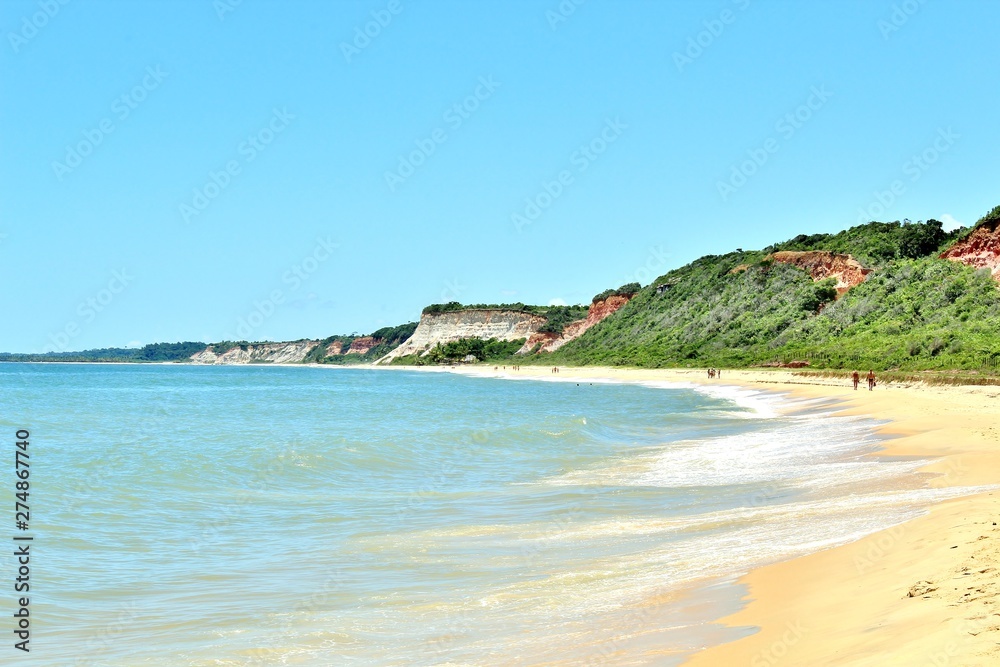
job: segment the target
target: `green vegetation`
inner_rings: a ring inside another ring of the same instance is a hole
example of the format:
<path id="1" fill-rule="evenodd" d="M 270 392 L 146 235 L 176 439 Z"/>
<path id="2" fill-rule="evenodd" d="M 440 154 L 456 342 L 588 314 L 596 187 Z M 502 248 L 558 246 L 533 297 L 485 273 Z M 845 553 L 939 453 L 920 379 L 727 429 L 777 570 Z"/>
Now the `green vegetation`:
<path id="1" fill-rule="evenodd" d="M 758 252 L 740 252 L 702 258 L 657 279 L 620 310 L 556 352 L 532 356 L 536 363 L 628 365 L 650 367 L 683 366 L 745 366 L 805 359 L 815 368 L 866 368 L 910 371 L 954 369 L 996 373 L 1000 360 L 1000 290 L 988 270 L 978 270 L 936 257 L 959 233 L 945 234 L 936 220 L 923 223 L 869 223 L 835 234 L 801 236 Z M 867 280 L 836 301 L 832 280 L 814 282 L 804 270 L 763 259 L 775 250 L 824 250 L 849 253 L 878 267 Z M 1000 219 L 1000 206 L 983 220 Z"/>
<path id="2" fill-rule="evenodd" d="M 926 258 L 892 262 L 825 310 L 820 316 L 791 327 L 771 343 L 779 357 L 795 356 L 812 360 L 813 366 L 841 368 L 862 365 L 880 369 L 992 369 L 1000 354 L 1000 291 L 989 272 L 942 260 Z"/>
<path id="3" fill-rule="evenodd" d="M 942 230 L 942 223 L 933 219 L 926 222 L 873 222 L 833 234 L 799 235 L 788 241 L 771 246 L 765 252 L 774 252 L 784 250 L 822 250 L 849 254 L 866 266 L 877 267 L 895 259 L 917 259 L 937 252 L 957 237 L 957 232 L 947 233 Z"/>
<path id="4" fill-rule="evenodd" d="M 506 304 L 463 304 L 453 301 L 442 304 L 431 304 L 423 309 L 422 314 L 442 314 L 440 313 L 468 310 L 484 310 L 488 309 L 501 310 L 506 310 L 539 314 L 545 310 L 545 307 L 539 306 L 531 306 L 519 302 Z"/>
<path id="5" fill-rule="evenodd" d="M 204 343 L 196 342 L 180 342 L 176 343 L 158 343 L 146 345 L 139 349 L 133 357 L 134 361 L 154 362 L 177 361 L 184 361 L 205 348 Z"/>
<path id="6" fill-rule="evenodd" d="M 587 317 L 588 307 L 575 305 L 573 306 L 549 306 L 544 313 L 547 321 L 537 330 L 542 333 L 551 333 L 559 335 L 563 333 L 565 325 Z"/>
<path id="7" fill-rule="evenodd" d="M 224 341 L 219 343 L 215 343 L 208 346 L 208 349 L 217 355 L 221 355 L 237 347 L 238 347 L 242 350 L 247 350 L 250 343 L 246 341 L 240 341 L 236 342 L 232 341 Z"/>
<path id="8" fill-rule="evenodd" d="M 39 354 L 24 354 L 0 353 L 0 361 L 39 362 L 51 361 L 74 362 L 170 362 L 187 361 L 190 356 L 205 349 L 206 344 L 198 342 L 180 342 L 176 343 L 159 343 L 146 345 L 141 348 L 107 348 L 70 352 L 54 352 Z"/>
<path id="9" fill-rule="evenodd" d="M 345 365 L 350 364 L 369 363 L 380 358 L 397 347 L 412 335 L 417 325 L 416 321 L 392 327 L 385 327 L 372 332 L 370 336 L 379 342 L 364 354 L 347 354 L 351 344 L 355 340 L 362 337 L 357 335 L 337 335 L 326 338 L 304 358 L 304 363 L 317 363 Z M 328 354 L 329 346 L 336 342 L 341 342 L 341 354 L 335 355 Z"/>
<path id="10" fill-rule="evenodd" d="M 815 316 L 817 309 L 831 297 L 828 283 L 815 283 L 804 271 L 787 265 L 762 262 L 762 253 L 737 252 L 722 256 L 704 257 L 659 279 L 672 286 L 659 295 L 654 288 L 645 288 L 621 309 L 555 353 L 544 355 L 545 362 L 647 366 L 700 365 L 711 359 L 718 365 L 733 365 L 740 362 L 733 356 L 748 348 L 764 346 L 792 324 Z M 747 270 L 733 273 L 734 269 L 744 264 L 751 265 Z"/>
<path id="11" fill-rule="evenodd" d="M 441 345 L 439 342 L 424 358 L 415 354 L 401 357 L 393 361 L 394 364 L 417 365 L 424 365 L 429 363 L 440 364 L 463 362 L 469 354 L 480 361 L 510 360 L 513 356 L 525 343 L 525 338 L 509 341 L 504 341 L 496 339 L 464 338 Z"/>
<path id="12" fill-rule="evenodd" d="M 621 296 L 630 297 L 638 293 L 641 289 L 641 285 L 637 282 L 633 282 L 624 285 L 616 289 L 608 289 L 594 296 L 592 300 L 592 303 L 605 300 L 610 297 L 615 296 Z"/>
<path id="13" fill-rule="evenodd" d="M 978 221 L 973 227 L 973 228 L 989 223 L 1000 221 L 1000 206 L 995 207 Z"/>

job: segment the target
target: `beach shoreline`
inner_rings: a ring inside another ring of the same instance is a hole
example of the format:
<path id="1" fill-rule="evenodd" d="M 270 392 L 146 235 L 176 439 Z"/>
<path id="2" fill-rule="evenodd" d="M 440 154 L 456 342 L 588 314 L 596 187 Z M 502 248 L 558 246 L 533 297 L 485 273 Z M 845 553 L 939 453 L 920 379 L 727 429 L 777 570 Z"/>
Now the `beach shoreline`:
<path id="1" fill-rule="evenodd" d="M 683 664 L 695 667 L 742 665 L 775 667 L 779 665 L 1000 665 L 1000 521 L 1000 490 L 940 502 L 916 519 L 858 541 L 755 569 L 739 580 L 748 590 L 742 610 L 718 621 L 727 626 L 760 629 L 737 641 L 703 649 Z M 653 370 L 563 366 L 557 375 L 548 367 L 522 367 L 518 372 L 480 365 L 455 368 L 463 374 L 494 377 L 627 382 L 659 382 L 734 387 L 784 393 L 793 399 L 834 400 L 834 414 L 870 417 L 884 423 L 876 431 L 887 438 L 876 456 L 929 458 L 919 472 L 930 473 L 928 487 L 1000 485 L 1000 388 L 993 386 L 929 386 L 916 383 L 881 383 L 870 393 L 863 384 L 856 392 L 847 380 L 811 376 L 784 370 L 726 370 L 720 379 L 709 379 L 704 369 Z"/>
<path id="2" fill-rule="evenodd" d="M 694 666 L 874 665 L 967 666 L 1000 664 L 1000 531 L 1000 490 L 939 502 L 913 520 L 850 543 L 754 569 L 737 581 L 747 591 L 740 610 L 716 622 L 751 633 L 733 642 L 705 647 L 683 663 Z M 254 367 L 341 368 L 452 373 L 483 377 L 571 382 L 596 381 L 696 387 L 739 388 L 786 395 L 795 406 L 814 400 L 831 414 L 871 418 L 883 424 L 875 429 L 884 438 L 881 450 L 871 456 L 921 458 L 929 461 L 919 471 L 927 474 L 930 488 L 1000 485 L 1000 387 L 988 385 L 928 385 L 912 382 L 881 383 L 872 393 L 863 385 L 855 392 L 847 378 L 826 377 L 782 369 L 724 370 L 721 378 L 709 379 L 704 369 L 655 370 L 594 367 L 563 367 L 555 374 L 550 367 L 528 366 L 516 371 L 491 364 L 429 367 L 302 364 L 261 364 Z M 109 362 L 44 362 L 82 364 Z"/>

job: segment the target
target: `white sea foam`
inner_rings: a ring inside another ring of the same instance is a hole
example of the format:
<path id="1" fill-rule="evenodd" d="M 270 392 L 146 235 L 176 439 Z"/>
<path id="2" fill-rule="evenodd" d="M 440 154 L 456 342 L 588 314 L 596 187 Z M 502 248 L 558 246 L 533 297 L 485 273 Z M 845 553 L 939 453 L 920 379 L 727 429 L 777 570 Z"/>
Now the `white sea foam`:
<path id="1" fill-rule="evenodd" d="M 653 452 L 646 450 L 639 454 L 618 459 L 598 467 L 572 471 L 545 481 L 553 485 L 646 486 L 674 488 L 786 482 L 805 488 L 819 488 L 873 479 L 890 480 L 912 472 L 923 463 L 910 461 L 885 461 L 869 455 L 876 450 L 880 439 L 874 434 L 872 421 L 853 417 L 804 415 L 772 418 L 752 430 L 713 438 L 672 442 Z"/>

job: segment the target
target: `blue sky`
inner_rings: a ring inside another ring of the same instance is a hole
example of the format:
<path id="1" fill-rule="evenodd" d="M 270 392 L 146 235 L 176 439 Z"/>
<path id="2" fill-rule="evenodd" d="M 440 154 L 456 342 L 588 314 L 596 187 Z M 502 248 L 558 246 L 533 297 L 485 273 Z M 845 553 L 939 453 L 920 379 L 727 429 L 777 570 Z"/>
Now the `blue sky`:
<path id="1" fill-rule="evenodd" d="M 292 339 L 371 330 L 417 319 L 422 306 L 435 302 L 588 302 L 594 293 L 635 279 L 644 283 L 701 255 L 760 247 L 802 233 L 836 231 L 864 220 L 939 219 L 969 223 L 1000 202 L 998 46 L 999 4 L 987 2 L 803 2 L 752 0 L 668 2 L 551 0 L 502 2 L 385 1 L 343 2 L 31 0 L 0 3 L 0 271 L 2 275 L 0 351 L 70 350 L 176 340 Z"/>

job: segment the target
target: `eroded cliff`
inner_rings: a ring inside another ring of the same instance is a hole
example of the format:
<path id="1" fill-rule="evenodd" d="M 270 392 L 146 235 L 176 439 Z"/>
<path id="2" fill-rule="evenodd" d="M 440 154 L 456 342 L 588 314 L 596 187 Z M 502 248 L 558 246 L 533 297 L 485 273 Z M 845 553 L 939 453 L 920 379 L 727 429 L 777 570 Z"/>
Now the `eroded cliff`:
<path id="1" fill-rule="evenodd" d="M 190 358 L 193 363 L 222 365 L 227 364 L 276 363 L 301 363 L 310 352 L 319 345 L 319 341 L 311 340 L 274 343 L 254 343 L 242 345 L 236 345 L 220 353 L 215 352 L 215 346 L 209 346 L 201 352 L 194 354 Z"/>
<path id="2" fill-rule="evenodd" d="M 493 309 L 468 309 L 439 313 L 424 313 L 413 335 L 398 347 L 380 359 L 375 363 L 387 363 L 399 357 L 414 354 L 424 355 L 433 347 L 439 343 L 443 344 L 466 338 L 494 339 L 508 341 L 528 338 L 538 330 L 546 321 L 545 317 L 520 311 Z"/>
<path id="3" fill-rule="evenodd" d="M 990 270 L 993 277 L 1000 281 L 1000 220 L 993 220 L 982 224 L 974 230 L 965 238 L 957 242 L 950 248 L 939 256 L 942 258 L 962 263 L 975 268 L 986 268 Z"/>
<path id="4" fill-rule="evenodd" d="M 350 344 L 350 346 L 346 353 L 349 354 L 364 354 L 383 341 L 381 339 L 370 336 L 364 336 L 354 339 Z"/>
<path id="5" fill-rule="evenodd" d="M 864 282 L 872 270 L 864 267 L 850 255 L 823 251 L 778 251 L 767 257 L 775 262 L 792 265 L 808 272 L 813 279 L 817 281 L 832 278 L 837 279 L 836 288 L 839 296 L 844 294 L 851 288 Z"/>
<path id="6" fill-rule="evenodd" d="M 632 297 L 616 295 L 594 302 L 589 307 L 587 317 L 565 325 L 561 334 L 538 332 L 532 334 L 517 354 L 525 354 L 539 346 L 539 351 L 551 352 L 558 349 L 567 343 L 579 337 L 589 329 L 627 304 Z"/>

